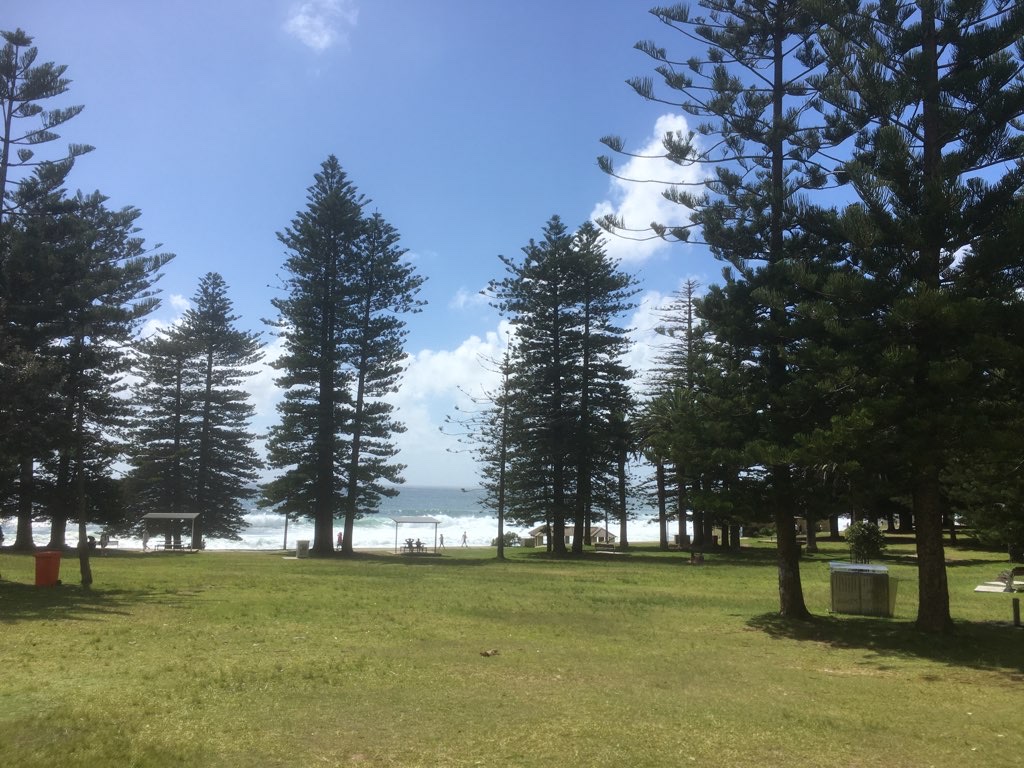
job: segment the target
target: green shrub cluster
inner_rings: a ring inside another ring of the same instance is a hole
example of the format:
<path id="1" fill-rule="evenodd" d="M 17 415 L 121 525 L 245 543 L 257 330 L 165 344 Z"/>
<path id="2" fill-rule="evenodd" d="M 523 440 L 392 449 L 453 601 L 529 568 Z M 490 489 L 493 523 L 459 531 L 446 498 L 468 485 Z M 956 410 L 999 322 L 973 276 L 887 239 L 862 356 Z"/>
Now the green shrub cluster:
<path id="1" fill-rule="evenodd" d="M 886 548 L 887 544 L 881 530 L 876 524 L 865 521 L 858 521 L 851 524 L 845 531 L 845 536 L 850 548 L 851 558 L 854 562 L 865 563 L 882 555 Z"/>

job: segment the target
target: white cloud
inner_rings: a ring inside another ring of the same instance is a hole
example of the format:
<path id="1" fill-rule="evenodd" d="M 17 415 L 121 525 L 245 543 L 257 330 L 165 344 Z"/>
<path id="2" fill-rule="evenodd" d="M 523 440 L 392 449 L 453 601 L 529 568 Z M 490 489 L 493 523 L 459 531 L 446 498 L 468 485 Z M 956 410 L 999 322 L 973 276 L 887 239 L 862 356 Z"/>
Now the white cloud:
<path id="1" fill-rule="evenodd" d="M 689 131 L 684 115 L 668 114 L 659 117 L 655 124 L 653 134 L 639 150 L 628 150 L 641 157 L 629 158 L 615 169 L 616 175 L 624 178 L 611 178 L 609 198 L 596 204 L 590 218 L 597 219 L 610 214 L 620 218 L 629 229 L 644 229 L 654 222 L 667 226 L 689 225 L 689 210 L 664 198 L 662 192 L 670 186 L 667 182 L 678 184 L 698 183 L 705 173 L 697 166 L 683 167 L 657 156 L 664 155 L 663 138 L 667 133 L 679 131 L 685 134 Z M 607 253 L 623 263 L 637 264 L 647 260 L 659 251 L 668 247 L 668 243 L 658 238 L 639 241 L 611 235 L 607 239 Z M 640 233 L 634 237 L 645 237 Z"/>
<path id="2" fill-rule="evenodd" d="M 451 429 L 442 431 L 446 416 L 457 416 L 478 407 L 474 402 L 495 391 L 500 382 L 494 361 L 501 360 L 509 330 L 505 323 L 482 336 L 471 335 L 453 349 L 434 350 L 426 349 L 408 356 L 404 375 L 399 390 L 387 398 L 396 408 L 395 417 L 406 426 L 406 432 L 393 436 L 400 452 L 396 460 L 408 466 L 405 475 L 408 483 L 416 485 L 474 486 L 478 483 L 475 459 Z M 281 374 L 270 367 L 270 363 L 281 355 L 284 342 L 276 337 L 265 349 L 265 358 L 245 385 L 256 411 L 253 427 L 257 433 L 263 433 L 278 420 L 276 406 L 283 394 L 273 382 Z"/>
<path id="3" fill-rule="evenodd" d="M 273 337 L 264 349 L 264 359 L 252 368 L 254 374 L 246 380 L 245 387 L 250 395 L 250 403 L 254 406 L 255 414 L 252 427 L 256 432 L 262 434 L 277 421 L 276 405 L 281 400 L 282 392 L 273 381 L 281 373 L 271 367 L 271 363 L 279 358 L 284 350 L 284 340 L 280 337 Z"/>
<path id="4" fill-rule="evenodd" d="M 139 334 L 140 338 L 147 339 L 151 337 L 159 331 L 169 329 L 180 323 L 183 315 L 191 306 L 190 300 L 179 294 L 170 294 L 164 302 L 173 311 L 173 315 L 168 319 L 161 319 L 151 316 L 146 319 Z"/>
<path id="5" fill-rule="evenodd" d="M 505 342 L 509 329 L 505 322 L 497 330 L 486 333 L 483 338 L 474 334 L 466 339 L 455 349 L 437 351 L 425 349 L 409 357 L 401 389 L 395 399 L 395 403 L 407 403 L 426 400 L 439 395 L 451 395 L 460 389 L 476 396 L 494 388 L 500 378 L 496 368 L 505 348 Z"/>
<path id="6" fill-rule="evenodd" d="M 169 305 L 178 312 L 179 316 L 189 309 L 191 307 L 191 303 L 189 299 L 179 294 L 171 294 L 168 300 Z"/>
<path id="7" fill-rule="evenodd" d="M 452 298 L 449 303 L 449 308 L 460 310 L 477 307 L 486 306 L 489 300 L 486 295 L 480 291 L 470 291 L 464 288 L 460 288 Z"/>
<path id="8" fill-rule="evenodd" d="M 661 355 L 665 353 L 673 342 L 657 332 L 658 327 L 665 325 L 671 307 L 680 301 L 680 295 L 686 282 L 685 278 L 679 280 L 674 293 L 651 290 L 644 293 L 629 322 L 631 346 L 625 362 L 637 375 L 634 384 L 635 391 L 642 392 L 652 371 Z M 698 288 L 698 297 L 704 292 Z"/>
<path id="9" fill-rule="evenodd" d="M 407 358 L 407 368 L 399 391 L 388 399 L 396 406 L 396 416 L 406 427 L 406 432 L 396 436 L 396 443 L 400 449 L 398 460 L 407 465 L 406 478 L 409 483 L 418 485 L 473 486 L 478 482 L 476 463 L 467 443 L 459 440 L 457 423 L 445 429 L 445 418 L 450 415 L 457 422 L 460 413 L 469 413 L 482 407 L 479 403 L 497 390 L 501 378 L 496 366 L 504 351 L 510 328 L 504 322 L 495 330 L 482 336 L 472 335 L 450 350 L 423 350 Z"/>
<path id="10" fill-rule="evenodd" d="M 353 0 L 307 0 L 292 6 L 284 25 L 284 30 L 308 47 L 319 53 L 339 42 L 346 43 L 350 32 L 356 25 L 358 20 L 358 8 Z"/>
<path id="11" fill-rule="evenodd" d="M 665 341 L 655 330 L 663 321 L 662 314 L 674 298 L 669 294 L 651 290 L 643 295 L 630 320 L 630 336 L 632 343 L 625 362 L 636 374 L 635 389 L 642 390 L 645 379 L 654 366 Z"/>

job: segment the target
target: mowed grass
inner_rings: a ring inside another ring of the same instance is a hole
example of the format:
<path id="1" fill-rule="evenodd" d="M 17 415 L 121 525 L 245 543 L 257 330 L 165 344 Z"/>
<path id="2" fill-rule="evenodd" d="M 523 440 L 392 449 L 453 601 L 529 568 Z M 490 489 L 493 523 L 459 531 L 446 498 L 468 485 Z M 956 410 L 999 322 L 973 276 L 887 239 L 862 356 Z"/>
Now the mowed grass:
<path id="1" fill-rule="evenodd" d="M 78 587 L 75 558 L 62 563 L 63 587 L 35 588 L 32 557 L 0 553 L 0 760 L 3 766 L 617 766 L 1007 766 L 1024 764 L 1024 631 L 1010 627 L 1010 599 L 971 591 L 1006 567 L 999 554 L 950 548 L 950 597 L 958 631 L 949 638 L 915 633 L 916 577 L 909 545 L 895 545 L 887 562 L 901 580 L 895 619 L 829 616 L 828 560 L 847 556 L 838 542 L 802 564 L 804 591 L 815 620 L 796 624 L 778 620 L 774 552 L 766 541 L 736 554 L 710 554 L 704 566 L 690 566 L 679 555 L 636 546 L 629 555 L 593 554 L 579 560 L 553 561 L 536 550 L 512 550 L 509 562 L 495 562 L 492 550 L 453 549 L 443 558 L 404 558 L 383 552 L 351 559 L 283 559 L 279 553 L 111 554 L 93 559 L 96 585 L 88 594 Z"/>

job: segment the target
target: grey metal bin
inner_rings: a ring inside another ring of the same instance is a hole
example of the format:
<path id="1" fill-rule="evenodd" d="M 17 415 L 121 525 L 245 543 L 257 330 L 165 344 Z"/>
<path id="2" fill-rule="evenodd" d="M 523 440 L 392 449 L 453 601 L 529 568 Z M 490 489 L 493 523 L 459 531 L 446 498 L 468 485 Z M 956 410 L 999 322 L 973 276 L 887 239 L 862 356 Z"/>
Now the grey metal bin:
<path id="1" fill-rule="evenodd" d="M 831 612 L 836 613 L 891 617 L 894 612 L 898 581 L 889 575 L 887 566 L 846 563 L 833 561 L 829 563 L 831 587 Z"/>

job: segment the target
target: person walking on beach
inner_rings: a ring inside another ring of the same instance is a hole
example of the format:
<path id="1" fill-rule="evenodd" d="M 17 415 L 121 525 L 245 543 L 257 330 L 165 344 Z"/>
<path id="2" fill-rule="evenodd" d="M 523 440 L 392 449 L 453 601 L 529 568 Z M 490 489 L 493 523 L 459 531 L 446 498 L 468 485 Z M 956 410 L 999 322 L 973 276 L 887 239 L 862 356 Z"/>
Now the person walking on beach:
<path id="1" fill-rule="evenodd" d="M 464 547 L 468 547 L 468 541 L 467 532 L 464 531 L 463 536 L 462 534 L 461 546 Z"/>
<path id="2" fill-rule="evenodd" d="M 336 547 L 340 550 L 343 546 L 343 542 L 344 540 L 343 535 L 343 531 L 339 531 L 337 536 Z"/>
<path id="3" fill-rule="evenodd" d="M 444 550 L 445 548 L 444 535 L 442 534 L 444 533 L 440 534 L 440 538 L 439 549 Z"/>

